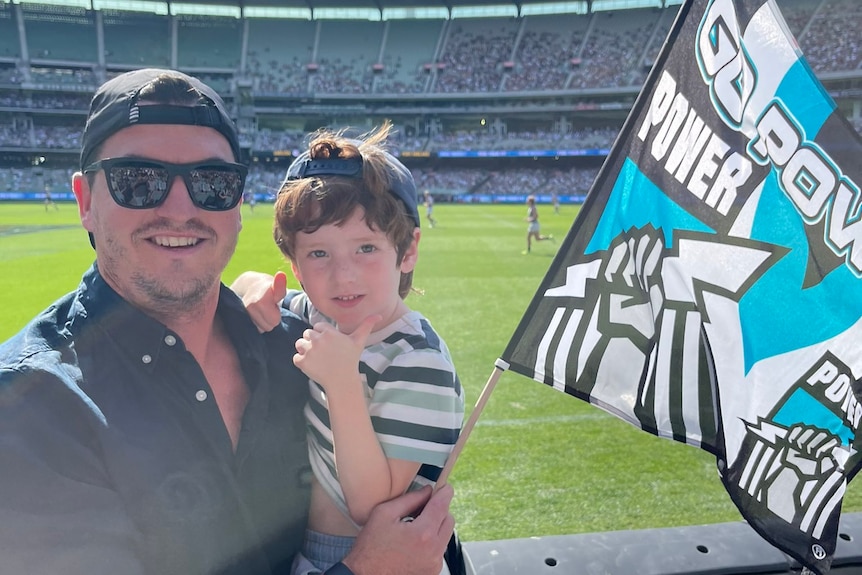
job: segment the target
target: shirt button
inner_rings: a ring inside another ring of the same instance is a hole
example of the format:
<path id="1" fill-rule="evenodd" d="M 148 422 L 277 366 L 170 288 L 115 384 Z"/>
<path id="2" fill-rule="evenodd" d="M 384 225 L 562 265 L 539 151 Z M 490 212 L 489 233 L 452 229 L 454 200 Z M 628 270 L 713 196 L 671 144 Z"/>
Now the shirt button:
<path id="1" fill-rule="evenodd" d="M 176 339 L 173 335 L 167 335 L 164 339 L 164 343 L 169 346 L 173 346 L 175 345 L 177 340 Z"/>
<path id="2" fill-rule="evenodd" d="M 152 357 L 148 354 L 146 354 L 142 356 L 141 360 L 144 364 L 148 364 L 152 362 Z"/>
<path id="3" fill-rule="evenodd" d="M 196 399 L 200 402 L 202 402 L 206 400 L 208 396 L 207 392 L 204 390 L 198 390 L 195 395 Z"/>

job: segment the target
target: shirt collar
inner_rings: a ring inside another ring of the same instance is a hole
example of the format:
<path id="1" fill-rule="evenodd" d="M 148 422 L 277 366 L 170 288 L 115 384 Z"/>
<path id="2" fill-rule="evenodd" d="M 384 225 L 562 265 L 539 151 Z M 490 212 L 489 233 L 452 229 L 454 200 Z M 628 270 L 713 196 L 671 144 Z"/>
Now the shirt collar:
<path id="1" fill-rule="evenodd" d="M 104 279 L 95 262 L 84 275 L 80 284 L 67 318 L 67 329 L 73 333 L 78 332 L 85 328 L 99 329 L 122 349 L 127 350 L 132 358 L 140 361 L 143 368 L 151 372 L 156 368 L 163 350 L 169 348 L 184 349 L 180 337 L 160 322 L 147 315 L 121 297 Z M 232 340 L 243 365 L 263 365 L 266 359 L 261 337 L 244 308 L 240 299 L 222 283 L 220 287 L 219 301 L 216 313 Z"/>

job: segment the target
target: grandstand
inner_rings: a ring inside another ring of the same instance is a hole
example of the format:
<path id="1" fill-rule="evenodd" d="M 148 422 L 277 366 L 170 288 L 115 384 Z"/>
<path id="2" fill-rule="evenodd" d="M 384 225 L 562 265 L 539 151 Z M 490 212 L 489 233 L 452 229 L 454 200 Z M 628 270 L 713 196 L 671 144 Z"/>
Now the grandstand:
<path id="1" fill-rule="evenodd" d="M 77 162 L 78 141 L 90 95 L 99 83 L 122 71 L 145 66 L 176 68 L 200 77 L 221 91 L 241 127 L 244 152 L 253 167 L 249 185 L 262 201 L 277 188 L 286 165 L 308 132 L 326 125 L 363 131 L 389 118 L 397 127 L 396 151 L 414 172 L 421 189 L 429 189 L 443 199 L 470 201 L 491 196 L 558 195 L 571 200 L 584 196 L 658 53 L 678 9 L 679 0 L 584 0 L 564 3 L 418 0 L 277 2 L 273 0 L 224 0 L 183 3 L 184 12 L 165 2 L 120 3 L 107 0 L 45 0 L 39 2 L 0 0 L 0 198 L 22 192 L 34 197 L 48 189 L 61 199 Z M 862 4 L 854 0 L 781 0 L 777 1 L 811 65 L 851 122 L 862 124 L 861 52 Z M 149 6 L 149 12 L 128 9 Z"/>

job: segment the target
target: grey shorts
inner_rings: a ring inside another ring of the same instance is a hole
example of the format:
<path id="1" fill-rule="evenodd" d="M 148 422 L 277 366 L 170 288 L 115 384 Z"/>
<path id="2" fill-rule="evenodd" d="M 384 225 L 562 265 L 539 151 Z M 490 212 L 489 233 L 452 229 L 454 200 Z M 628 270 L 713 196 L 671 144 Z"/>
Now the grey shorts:
<path id="1" fill-rule="evenodd" d="M 299 575 L 325 570 L 343 559 L 351 549 L 355 541 L 355 537 L 335 536 L 307 529 L 305 533 L 302 550 L 294 561 L 292 572 L 295 575 Z"/>
<path id="2" fill-rule="evenodd" d="M 352 547 L 356 538 L 328 535 L 307 529 L 302 551 L 295 557 L 291 571 L 291 575 L 316 575 L 343 559 Z M 475 573 L 475 569 L 469 561 L 469 557 L 465 557 L 467 573 Z M 445 563 L 439 575 L 450 575 L 449 569 Z M 307 557 L 306 553 L 310 554 L 314 559 Z"/>

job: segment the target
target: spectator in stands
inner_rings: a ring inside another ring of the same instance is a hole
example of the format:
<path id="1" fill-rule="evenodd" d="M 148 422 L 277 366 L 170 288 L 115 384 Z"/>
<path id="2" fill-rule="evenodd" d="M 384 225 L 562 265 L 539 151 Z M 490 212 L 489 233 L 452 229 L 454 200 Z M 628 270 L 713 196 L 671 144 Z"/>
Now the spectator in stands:
<path id="1" fill-rule="evenodd" d="M 522 253 L 525 255 L 531 253 L 532 240 L 541 241 L 554 239 L 553 235 L 549 235 L 545 236 L 540 233 L 540 227 L 538 219 L 538 212 L 536 206 L 536 201 L 534 195 L 528 195 L 526 202 L 528 206 L 526 220 L 528 222 L 527 237 L 527 249 Z"/>
<path id="2" fill-rule="evenodd" d="M 245 173 L 236 129 L 218 95 L 208 86 L 179 72 L 144 69 L 121 75 L 101 86 L 93 99 L 82 141 L 81 166 L 72 183 L 82 223 L 96 251 L 96 263 L 85 273 L 80 288 L 57 301 L 0 348 L 0 525 L 0 552 L 4 572 L 20 573 L 196 575 L 233 573 L 274 575 L 288 572 L 292 557 L 300 545 L 307 515 L 307 453 L 302 420 L 306 378 L 284 359 L 284 348 L 300 337 L 306 325 L 291 315 L 268 337 L 260 336 L 237 297 L 218 280 L 236 246 L 241 225 L 239 206 Z M 430 496 L 430 489 L 402 496 L 375 508 L 351 552 L 333 573 L 439 572 L 454 523 L 447 510 L 452 491 L 447 487 Z M 122 176 L 147 174 L 156 192 L 147 206 L 128 208 Z M 187 189 L 193 180 L 190 166 L 213 185 Z M 410 523 L 400 520 L 424 504 L 424 510 Z"/>

